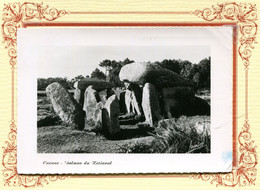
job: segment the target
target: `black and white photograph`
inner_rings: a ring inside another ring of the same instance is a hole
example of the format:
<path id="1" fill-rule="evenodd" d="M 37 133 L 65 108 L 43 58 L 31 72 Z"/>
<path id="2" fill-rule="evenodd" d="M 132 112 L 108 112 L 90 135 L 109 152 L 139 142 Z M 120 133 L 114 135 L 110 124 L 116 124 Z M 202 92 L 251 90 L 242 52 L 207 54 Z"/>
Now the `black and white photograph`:
<path id="1" fill-rule="evenodd" d="M 129 173 L 210 172 L 229 172 L 232 168 L 232 56 L 233 30 L 231 26 L 221 27 L 109 27 L 55 28 L 51 27 L 19 29 L 17 34 L 18 62 L 18 126 L 18 172 L 22 174 L 35 174 L 74 173 L 82 174 Z"/>
<path id="2" fill-rule="evenodd" d="M 40 52 L 41 62 L 39 66 L 37 82 L 37 153 L 210 153 L 210 48 L 206 46 L 139 46 L 115 46 L 51 47 Z"/>

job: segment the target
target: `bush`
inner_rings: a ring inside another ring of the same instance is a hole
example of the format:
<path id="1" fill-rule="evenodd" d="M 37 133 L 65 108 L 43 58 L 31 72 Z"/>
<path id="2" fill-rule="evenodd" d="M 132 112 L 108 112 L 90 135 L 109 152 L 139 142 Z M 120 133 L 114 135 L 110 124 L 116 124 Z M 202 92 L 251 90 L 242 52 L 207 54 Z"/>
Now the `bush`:
<path id="1" fill-rule="evenodd" d="M 47 86 L 54 82 L 57 82 L 61 84 L 67 89 L 72 89 L 73 87 L 73 83 L 70 81 L 65 77 L 65 78 L 60 77 L 57 77 L 53 78 L 38 78 L 37 81 L 37 90 L 41 90 L 45 91 Z"/>
<path id="2" fill-rule="evenodd" d="M 195 122 L 191 119 L 185 117 L 181 117 L 181 118 L 177 120 L 173 118 L 168 119 L 159 121 L 157 126 L 153 135 L 156 139 L 156 145 L 155 151 L 162 153 L 210 153 L 210 137 L 209 128 L 206 127 L 206 122 L 209 122 L 204 120 L 204 127 L 202 132 L 197 128 L 195 126 Z M 194 117 L 198 119 L 198 116 Z"/>

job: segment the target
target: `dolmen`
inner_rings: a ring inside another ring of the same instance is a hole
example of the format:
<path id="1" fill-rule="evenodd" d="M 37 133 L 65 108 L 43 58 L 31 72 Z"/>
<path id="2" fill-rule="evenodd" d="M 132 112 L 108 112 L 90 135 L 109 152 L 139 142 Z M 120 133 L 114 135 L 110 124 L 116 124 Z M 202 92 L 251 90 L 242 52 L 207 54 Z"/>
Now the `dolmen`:
<path id="1" fill-rule="evenodd" d="M 202 99 L 195 96 L 195 86 L 192 82 L 185 79 L 176 73 L 152 63 L 131 63 L 122 67 L 119 76 L 120 80 L 124 82 L 126 88 L 125 97 L 125 103 L 127 108 L 127 112 L 131 112 L 139 114 L 143 112 L 147 123 L 152 126 L 158 121 L 163 118 L 170 117 L 178 117 L 182 115 L 192 116 L 193 115 L 210 115 L 210 107 L 208 103 Z"/>
<path id="2" fill-rule="evenodd" d="M 144 121 L 143 124 L 154 127 L 157 122 L 165 118 L 176 117 L 183 115 L 189 116 L 198 115 L 210 115 L 210 105 L 204 100 L 195 96 L 195 87 L 193 82 L 187 80 L 176 73 L 151 63 L 131 63 L 122 67 L 119 74 L 119 78 L 123 82 L 125 87 L 114 91 L 114 87 L 112 83 L 90 78 L 86 78 L 76 82 L 74 85 L 75 89 L 74 97 L 60 84 L 56 82 L 49 85 L 46 89 L 47 94 L 52 103 L 54 110 L 64 123 L 76 129 L 97 132 L 102 132 L 110 137 L 113 137 L 120 133 L 120 122 L 126 124 L 133 115 L 135 120 Z"/>

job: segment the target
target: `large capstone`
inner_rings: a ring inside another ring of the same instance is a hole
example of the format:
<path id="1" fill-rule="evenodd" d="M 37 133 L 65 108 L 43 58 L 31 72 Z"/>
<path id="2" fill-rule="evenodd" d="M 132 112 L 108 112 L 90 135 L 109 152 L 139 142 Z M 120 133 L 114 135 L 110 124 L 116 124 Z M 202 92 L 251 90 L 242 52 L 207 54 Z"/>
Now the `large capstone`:
<path id="1" fill-rule="evenodd" d="M 150 126 L 153 126 L 155 122 L 159 120 L 160 116 L 160 108 L 156 90 L 153 84 L 147 83 L 144 86 L 143 90 L 142 105 L 146 121 Z"/>
<path id="2" fill-rule="evenodd" d="M 75 100 L 71 94 L 60 84 L 56 82 L 51 84 L 46 88 L 47 97 L 48 96 L 49 97 L 52 103 L 54 110 L 59 117 L 60 117 L 63 122 L 67 124 L 73 128 L 80 130 L 84 130 L 84 114 L 80 106 Z"/>
<path id="3" fill-rule="evenodd" d="M 74 83 L 74 87 L 77 88 L 78 88 L 84 91 L 90 86 L 92 86 L 92 88 L 99 91 L 102 90 L 106 89 L 110 89 L 114 86 L 113 85 L 112 83 L 100 80 L 91 78 L 83 78 L 85 79 L 81 79 L 81 80 Z"/>
<path id="4" fill-rule="evenodd" d="M 101 100 L 98 92 L 94 89 L 93 90 L 93 86 L 89 86 L 85 91 L 84 96 L 84 102 L 83 109 L 86 113 L 86 120 L 90 120 L 93 119 L 94 114 L 96 110 L 97 104 Z"/>
<path id="5" fill-rule="evenodd" d="M 117 95 L 111 95 L 113 96 L 109 97 L 102 111 L 102 119 L 103 129 L 109 136 L 113 136 L 119 132 L 120 132 L 119 121 L 118 121 L 120 109 L 119 108 L 119 102 L 116 96 Z"/>
<path id="6" fill-rule="evenodd" d="M 125 81 L 138 84 L 140 85 L 144 85 L 145 83 L 149 83 L 154 84 L 156 88 L 172 87 L 177 86 L 188 86 L 193 87 L 194 85 L 193 83 L 185 79 L 176 73 L 167 69 L 165 69 L 155 64 L 151 63 L 131 63 L 133 64 L 128 64 L 123 66 L 120 71 L 119 76 L 121 81 Z"/>

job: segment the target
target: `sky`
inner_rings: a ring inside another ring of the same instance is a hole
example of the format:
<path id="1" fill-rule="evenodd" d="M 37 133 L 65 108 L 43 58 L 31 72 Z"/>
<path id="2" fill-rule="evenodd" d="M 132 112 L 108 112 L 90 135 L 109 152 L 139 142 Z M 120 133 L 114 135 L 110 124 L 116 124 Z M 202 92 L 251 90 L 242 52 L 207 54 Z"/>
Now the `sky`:
<path id="1" fill-rule="evenodd" d="M 104 72 L 105 70 L 97 65 L 103 60 L 107 59 L 119 61 L 123 61 L 126 57 L 137 62 L 148 62 L 161 61 L 165 59 L 178 59 L 187 60 L 193 63 L 197 63 L 201 60 L 210 56 L 210 46 L 66 46 L 62 46 L 47 46 L 43 48 L 42 47 L 38 49 L 38 66 L 37 64 L 38 71 L 37 78 L 60 77 L 66 77 L 69 79 L 73 78 L 79 75 L 85 76 L 90 75 L 95 68 L 98 68 Z"/>

